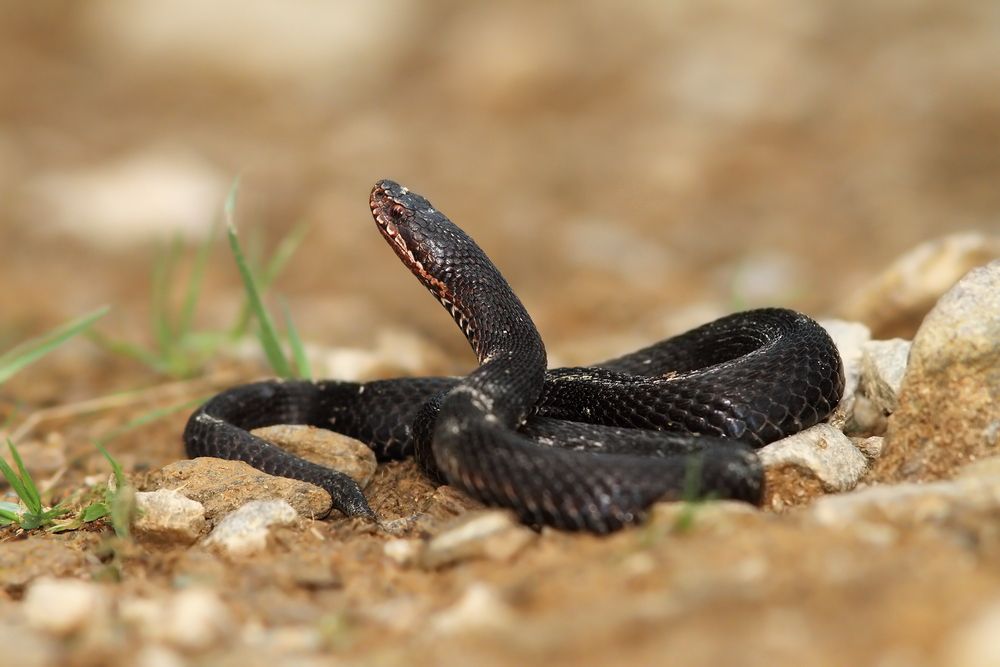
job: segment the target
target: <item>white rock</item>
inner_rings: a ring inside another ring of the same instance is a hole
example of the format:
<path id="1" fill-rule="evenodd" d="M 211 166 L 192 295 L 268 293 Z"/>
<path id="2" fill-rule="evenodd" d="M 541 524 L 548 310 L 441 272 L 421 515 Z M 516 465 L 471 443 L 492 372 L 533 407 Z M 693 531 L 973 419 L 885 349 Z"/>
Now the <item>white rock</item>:
<path id="1" fill-rule="evenodd" d="M 406 539 L 391 539 L 384 544 L 383 549 L 384 555 L 399 565 L 406 566 L 416 563 L 420 557 L 424 543 L 418 540 Z"/>
<path id="2" fill-rule="evenodd" d="M 27 592 L 24 603 L 25 616 L 32 627 L 59 636 L 66 636 L 80 631 L 89 625 L 102 622 L 107 619 L 110 606 L 109 597 L 99 585 L 74 579 L 61 579 L 42 577 L 33 582 Z"/>
<path id="3" fill-rule="evenodd" d="M 860 375 L 854 402 L 844 430 L 854 436 L 881 435 L 885 433 L 887 426 L 887 418 L 898 408 L 898 396 L 907 365 L 911 342 L 900 339 L 894 339 L 883 341 L 869 341 L 863 344 L 860 367 Z"/>
<path id="4" fill-rule="evenodd" d="M 498 510 L 485 510 L 468 513 L 448 524 L 428 542 L 420 558 L 421 566 L 430 569 L 471 558 L 483 558 L 506 561 L 510 559 L 537 537 L 534 532 L 516 522 L 510 513 Z"/>
<path id="5" fill-rule="evenodd" d="M 838 424 L 845 432 L 853 437 L 865 437 L 874 434 L 882 435 L 886 432 L 888 422 L 886 412 L 866 396 L 856 392 L 848 415 L 842 424 Z"/>
<path id="6" fill-rule="evenodd" d="M 132 527 L 136 538 L 165 543 L 191 544 L 197 540 L 207 525 L 204 506 L 199 502 L 190 499 L 175 490 L 161 489 L 153 492 L 137 492 L 135 496 L 136 506 L 139 511 L 138 517 L 134 520 Z"/>
<path id="7" fill-rule="evenodd" d="M 222 639 L 231 633 L 233 626 L 233 620 L 227 607 L 213 590 L 199 588 L 189 588 L 174 594 L 168 603 L 164 617 L 161 635 L 164 640 L 182 650 L 195 651 L 202 651 L 218 645 Z"/>
<path id="8" fill-rule="evenodd" d="M 502 601 L 495 591 L 486 584 L 476 582 L 471 585 L 454 605 L 432 618 L 431 630 L 436 633 L 448 635 L 471 631 L 494 630 L 509 625 L 513 617 L 512 609 Z"/>
<path id="9" fill-rule="evenodd" d="M 856 438 L 852 440 L 857 448 L 870 460 L 875 460 L 881 457 L 884 446 L 884 437 L 880 436 L 873 436 L 865 438 Z"/>
<path id="10" fill-rule="evenodd" d="M 765 468 L 793 465 L 811 471 L 821 483 L 827 492 L 840 492 L 853 489 L 867 470 L 867 459 L 842 432 L 828 424 L 820 424 L 761 448 L 758 453 Z"/>
<path id="11" fill-rule="evenodd" d="M 266 548 L 270 525 L 290 525 L 298 519 L 298 515 L 294 508 L 284 500 L 250 501 L 237 510 L 225 516 L 203 543 L 208 546 L 218 546 L 232 556 L 246 556 L 260 551 Z"/>
<path id="12" fill-rule="evenodd" d="M 819 319 L 819 324 L 824 327 L 835 343 L 843 361 L 845 380 L 844 392 L 838 412 L 846 414 L 850 411 L 859 381 L 863 346 L 871 340 L 871 333 L 868 327 L 861 323 L 837 319 Z"/>
<path id="13" fill-rule="evenodd" d="M 898 404 L 898 395 L 906 369 L 911 342 L 899 338 L 881 341 L 869 341 L 862 346 L 861 375 L 859 382 L 859 391 L 867 397 L 888 414 L 894 412 Z"/>

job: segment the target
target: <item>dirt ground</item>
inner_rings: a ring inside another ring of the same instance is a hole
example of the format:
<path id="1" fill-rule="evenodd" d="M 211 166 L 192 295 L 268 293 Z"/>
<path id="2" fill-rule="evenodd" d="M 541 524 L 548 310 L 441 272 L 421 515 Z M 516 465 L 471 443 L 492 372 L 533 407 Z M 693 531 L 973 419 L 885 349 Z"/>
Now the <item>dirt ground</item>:
<path id="1" fill-rule="evenodd" d="M 923 241 L 959 231 L 1000 231 L 1000 15 L 992 2 L 806 2 L 779 9 L 730 2 L 485 4 L 396 2 L 369 7 L 307 3 L 53 1 L 0 7 L 0 350 L 104 303 L 113 309 L 96 327 L 105 337 L 153 345 L 151 282 L 169 239 L 183 238 L 181 268 L 171 298 L 180 305 L 196 242 L 210 231 L 234 176 L 241 175 L 240 231 L 270 250 L 300 221 L 308 227 L 306 240 L 276 284 L 306 342 L 334 350 L 375 351 L 389 363 L 357 366 L 335 355 L 328 369 L 373 377 L 412 372 L 462 373 L 474 362 L 455 327 L 387 250 L 370 221 L 366 195 L 376 178 L 391 177 L 426 195 L 486 247 L 535 318 L 555 364 L 584 363 L 631 349 L 733 309 L 772 304 L 830 316 L 894 258 Z M 266 553 L 234 562 L 201 548 L 118 545 L 112 557 L 104 522 L 62 536 L 0 529 L 0 617 L 15 618 L 30 579 L 45 573 L 104 581 L 116 599 L 157 595 L 197 583 L 218 592 L 235 620 L 234 640 L 178 664 L 262 664 L 269 653 L 246 638 L 253 629 L 321 629 L 321 645 L 288 651 L 309 664 L 434 665 L 580 664 L 953 666 L 968 622 L 1000 598 L 1000 545 L 994 516 L 960 515 L 947 520 L 836 529 L 817 525 L 806 512 L 704 512 L 686 531 L 661 507 L 647 524 L 604 538 L 545 531 L 511 562 L 470 561 L 434 571 L 396 565 L 382 553 L 388 536 L 338 517 L 276 531 Z M 172 376 L 80 339 L 0 386 L 0 426 L 7 434 L 38 418 L 18 443 L 53 503 L 109 472 L 93 443 L 140 416 L 269 373 L 251 345 L 221 350 L 188 377 Z M 129 474 L 140 475 L 183 457 L 184 410 L 121 434 L 107 445 Z M 221 241 L 212 249 L 196 321 L 202 331 L 226 329 L 238 315 L 242 287 Z M 375 509 L 390 519 L 424 508 L 435 492 L 410 461 L 381 466 L 369 494 Z M 135 664 L 145 644 L 128 635 L 94 645 L 57 641 L 60 664 Z M 496 622 L 455 633 L 432 628 L 480 584 L 502 604 Z M 401 336 L 416 348 L 416 363 L 392 359 Z"/>

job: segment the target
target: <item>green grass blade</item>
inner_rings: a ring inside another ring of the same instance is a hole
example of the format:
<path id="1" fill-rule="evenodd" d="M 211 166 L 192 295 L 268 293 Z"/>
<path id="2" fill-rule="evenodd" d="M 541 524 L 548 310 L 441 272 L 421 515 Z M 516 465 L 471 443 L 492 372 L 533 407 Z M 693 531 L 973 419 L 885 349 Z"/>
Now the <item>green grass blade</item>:
<path id="1" fill-rule="evenodd" d="M 108 499 L 110 520 L 115 533 L 119 538 L 126 539 L 130 538 L 130 526 L 138 511 L 136 505 L 134 488 L 125 487 L 116 490 Z"/>
<path id="2" fill-rule="evenodd" d="M 6 501 L 0 501 L 0 526 L 10 525 L 19 521 L 21 508 L 19 504 Z"/>
<path id="3" fill-rule="evenodd" d="M 25 477 L 17 474 L 4 458 L 0 457 L 0 472 L 7 480 L 9 484 L 26 508 L 26 514 L 41 511 L 40 501 L 35 487 L 29 476 Z M 20 457 L 16 455 L 16 450 L 8 438 L 8 445 L 15 454 L 15 458 L 24 475 L 26 475 Z"/>
<path id="4" fill-rule="evenodd" d="M 0 457 L 0 472 L 14 491 L 17 496 L 23 500 L 23 486 L 22 482 L 18 476 L 3 457 Z"/>
<path id="5" fill-rule="evenodd" d="M 42 511 L 42 507 L 41 498 L 37 488 L 30 474 L 27 470 L 19 453 L 12 441 L 8 437 L 7 442 L 8 446 L 18 468 L 20 478 L 23 484 L 26 495 L 21 497 L 29 511 L 34 513 L 38 513 Z"/>
<path id="6" fill-rule="evenodd" d="M 311 373 L 306 351 L 303 343 L 297 329 L 294 324 L 287 302 L 281 300 L 288 340 L 292 353 L 295 364 L 296 376 L 305 379 L 311 379 Z"/>
<path id="7" fill-rule="evenodd" d="M 304 223 L 298 223 L 279 243 L 277 248 L 258 278 L 258 287 L 261 293 L 265 293 L 284 269 L 288 262 L 300 246 L 309 227 Z M 246 334 L 252 314 L 251 304 L 249 298 L 243 305 L 236 323 L 231 332 L 233 338 L 239 338 Z M 249 264 L 251 268 L 255 265 L 251 257 Z"/>
<path id="8" fill-rule="evenodd" d="M 109 311 L 109 306 L 104 306 L 92 312 L 71 321 L 36 338 L 26 341 L 0 356 L 0 385 L 20 370 L 44 356 L 69 339 L 85 330 Z"/>
<path id="9" fill-rule="evenodd" d="M 126 482 L 123 470 L 119 462 L 115 459 L 112 456 L 106 448 L 100 441 L 94 444 L 97 448 L 110 464 L 115 478 L 117 488 L 121 488 Z"/>
<path id="10" fill-rule="evenodd" d="M 274 372 L 281 377 L 291 377 L 291 369 L 283 352 L 271 318 L 263 303 L 253 275 L 246 261 L 238 241 L 234 217 L 235 205 L 239 187 L 239 179 L 236 179 L 225 204 L 225 215 L 230 246 L 242 278 L 248 299 L 259 323 L 259 335 L 262 346 Z"/>

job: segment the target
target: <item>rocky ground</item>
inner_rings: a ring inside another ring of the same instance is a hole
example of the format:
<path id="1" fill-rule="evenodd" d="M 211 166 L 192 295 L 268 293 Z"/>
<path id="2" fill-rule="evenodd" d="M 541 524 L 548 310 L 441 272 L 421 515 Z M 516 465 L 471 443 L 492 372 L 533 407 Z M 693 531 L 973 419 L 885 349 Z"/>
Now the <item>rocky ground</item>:
<path id="1" fill-rule="evenodd" d="M 0 665 L 498 665 L 625 664 L 973 667 L 1000 664 L 1000 216 L 996 63 L 1000 32 L 992 3 L 798 3 L 794 11 L 715 1 L 634 4 L 609 13 L 603 3 L 482 5 L 406 2 L 325 9 L 300 3 L 178 2 L 51 3 L 0 8 L 0 285 L 0 350 L 104 302 L 114 309 L 97 327 L 104 338 L 155 346 L 149 285 L 162 272 L 167 238 L 181 239 L 166 301 L 179 313 L 196 243 L 208 233 L 234 173 L 244 173 L 238 220 L 247 245 L 272 250 L 298 219 L 311 229 L 277 284 L 307 342 L 315 375 L 353 379 L 466 371 L 471 363 L 463 339 L 385 250 L 367 218 L 366 192 L 376 177 L 395 177 L 421 191 L 473 233 L 504 271 L 540 325 L 553 364 L 583 363 L 621 353 L 738 308 L 769 304 L 799 308 L 820 318 L 838 343 L 848 372 L 846 398 L 830 422 L 762 449 L 769 489 L 762 508 L 731 503 L 659 503 L 642 524 L 605 538 L 529 529 L 449 488 L 435 488 L 407 461 L 375 466 L 366 447 L 321 432 L 287 429 L 267 436 L 321 455 L 358 478 L 383 522 L 376 526 L 329 515 L 325 492 L 229 462 L 184 459 L 179 435 L 191 402 L 268 372 L 255 341 L 228 342 L 204 356 L 204 335 L 157 368 L 94 341 L 76 341 L 0 385 L 0 435 L 14 439 L 47 500 L 81 507 L 105 489 L 111 470 L 93 442 L 104 441 L 131 483 L 118 497 L 141 509 L 122 538 L 104 518 L 63 533 L 0 528 Z M 211 248 L 196 331 L 227 330 L 239 316 L 240 286 L 225 247 Z"/>
<path id="2" fill-rule="evenodd" d="M 682 656 L 684 664 L 787 664 L 992 665 L 1000 656 L 1000 455 L 1000 259 L 971 270 L 935 303 L 912 339 L 873 340 L 865 324 L 825 320 L 845 359 L 848 393 L 831 421 L 761 449 L 769 481 L 764 508 L 724 502 L 659 504 L 641 525 L 606 538 L 529 529 L 447 487 L 434 488 L 409 461 L 376 466 L 370 450 L 352 440 L 309 428 L 263 429 L 258 435 L 316 454 L 364 483 L 382 525 L 329 517 L 330 496 L 310 484 L 270 477 L 242 463 L 210 459 L 182 460 L 131 478 L 138 489 L 131 539 L 115 538 L 103 521 L 63 535 L 27 534 L 10 527 L 1 532 L 0 564 L 5 602 L 0 603 L 6 664 L 261 664 L 293 660 L 295 664 L 486 664 L 658 664 L 668 656 Z M 940 261 L 948 240 L 906 256 L 871 288 L 878 291 L 891 276 L 911 273 L 907 288 L 923 294 L 921 263 Z M 31 462 L 59 456 L 59 444 L 37 443 L 24 433 Z M 977 251 L 1000 240 L 981 237 Z"/>

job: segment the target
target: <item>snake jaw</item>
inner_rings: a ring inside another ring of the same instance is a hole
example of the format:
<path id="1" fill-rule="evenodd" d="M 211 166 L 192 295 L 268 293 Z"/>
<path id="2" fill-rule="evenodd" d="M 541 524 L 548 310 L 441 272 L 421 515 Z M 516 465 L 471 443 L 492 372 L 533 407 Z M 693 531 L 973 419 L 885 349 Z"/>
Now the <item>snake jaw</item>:
<path id="1" fill-rule="evenodd" d="M 380 180 L 373 188 L 370 198 L 370 208 L 378 229 L 402 261 L 448 311 L 468 336 L 468 317 L 454 306 L 454 296 L 443 280 L 432 273 L 431 268 L 441 259 L 435 255 L 435 246 L 425 243 L 428 232 L 436 226 L 453 225 L 444 215 L 434 209 L 426 199 L 410 191 L 405 187 L 388 180 Z"/>

